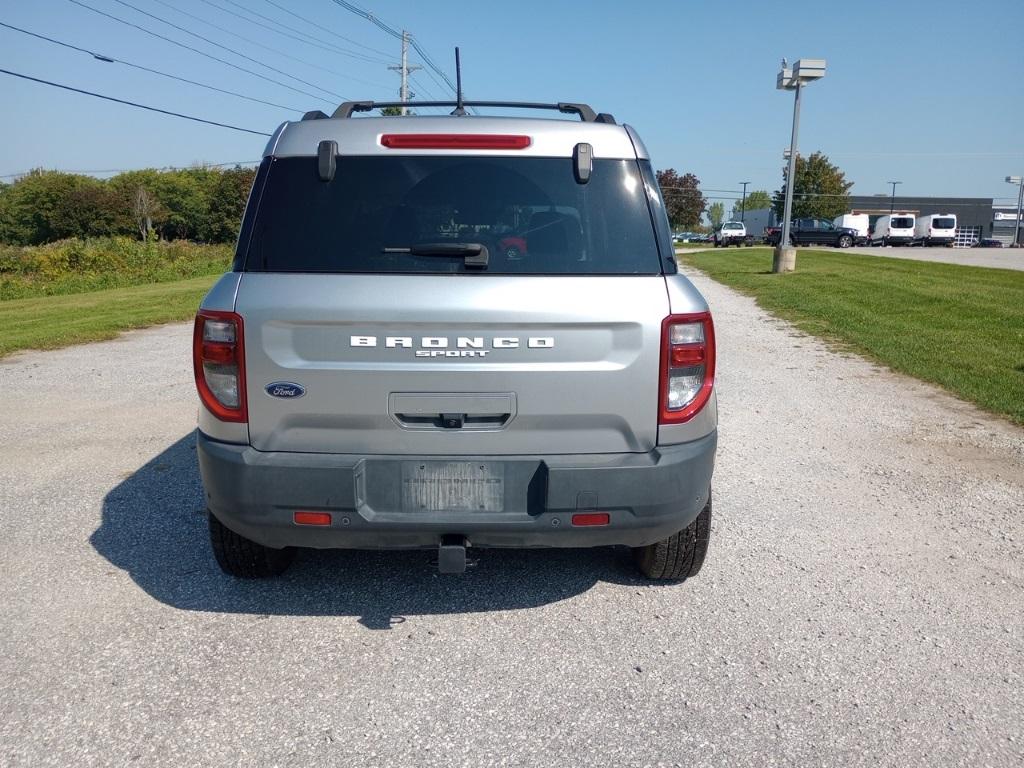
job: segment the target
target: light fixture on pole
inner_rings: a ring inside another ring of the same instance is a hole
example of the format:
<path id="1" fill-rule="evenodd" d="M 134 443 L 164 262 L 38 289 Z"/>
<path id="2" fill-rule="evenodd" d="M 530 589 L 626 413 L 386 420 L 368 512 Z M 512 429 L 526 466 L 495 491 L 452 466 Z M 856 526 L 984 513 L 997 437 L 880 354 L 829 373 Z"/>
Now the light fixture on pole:
<path id="1" fill-rule="evenodd" d="M 890 216 L 893 214 L 894 210 L 895 193 L 896 185 L 901 184 L 903 181 L 887 181 L 888 184 L 892 185 L 891 199 L 890 208 Z"/>
<path id="2" fill-rule="evenodd" d="M 747 186 L 752 182 L 749 181 L 742 181 L 744 182 L 739 182 L 743 188 L 742 192 L 741 211 L 741 222 L 745 222 L 745 202 L 746 190 Z"/>
<path id="3" fill-rule="evenodd" d="M 789 160 L 788 164 L 783 222 L 780 240 L 773 257 L 773 273 L 795 271 L 796 251 L 789 243 L 791 221 L 793 189 L 796 165 L 801 93 L 804 86 L 825 76 L 826 63 L 824 59 L 800 59 L 790 68 L 784 57 L 777 79 L 777 89 L 794 91 L 795 95 Z"/>
<path id="4" fill-rule="evenodd" d="M 1022 211 L 1022 205 L 1024 205 L 1024 177 L 1020 176 L 1008 176 L 1004 178 L 1007 183 L 1014 184 L 1019 186 L 1018 201 L 1014 231 L 1013 246 L 1020 246 L 1020 226 Z"/>

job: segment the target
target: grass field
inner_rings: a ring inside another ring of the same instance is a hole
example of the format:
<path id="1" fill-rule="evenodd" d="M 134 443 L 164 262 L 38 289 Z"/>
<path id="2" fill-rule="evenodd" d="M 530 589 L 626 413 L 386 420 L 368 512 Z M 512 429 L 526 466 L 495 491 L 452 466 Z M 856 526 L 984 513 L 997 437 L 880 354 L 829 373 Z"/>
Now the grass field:
<path id="1" fill-rule="evenodd" d="M 125 330 L 192 318 L 200 301 L 217 277 L 204 276 L 191 279 L 66 295 L 0 301 L 0 327 L 4 328 L 0 340 L 0 357 L 22 349 L 48 349 L 84 342 L 111 338 Z"/>
<path id="2" fill-rule="evenodd" d="M 755 297 L 760 306 L 811 333 L 833 341 L 897 370 L 940 386 L 986 409 L 1024 425 L 1024 272 L 892 259 L 834 251 L 799 250 L 795 274 L 771 275 L 772 254 L 768 248 L 687 253 L 679 258 L 720 282 Z"/>

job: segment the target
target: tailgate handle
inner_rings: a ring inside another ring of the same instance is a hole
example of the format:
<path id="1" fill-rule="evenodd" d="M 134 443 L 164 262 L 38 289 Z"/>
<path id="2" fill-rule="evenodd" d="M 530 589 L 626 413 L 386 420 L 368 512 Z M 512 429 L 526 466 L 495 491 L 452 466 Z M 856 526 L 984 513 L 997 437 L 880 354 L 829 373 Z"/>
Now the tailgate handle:
<path id="1" fill-rule="evenodd" d="M 389 410 L 392 417 L 401 427 L 409 429 L 464 430 L 490 430 L 502 428 L 512 420 L 516 413 L 516 395 L 509 393 L 390 393 L 389 398 Z"/>
<path id="2" fill-rule="evenodd" d="M 511 414 L 488 414 L 470 415 L 461 413 L 409 414 L 397 413 L 393 415 L 402 427 L 413 429 L 442 429 L 447 430 L 470 429 L 492 429 L 502 427 L 510 420 Z"/>

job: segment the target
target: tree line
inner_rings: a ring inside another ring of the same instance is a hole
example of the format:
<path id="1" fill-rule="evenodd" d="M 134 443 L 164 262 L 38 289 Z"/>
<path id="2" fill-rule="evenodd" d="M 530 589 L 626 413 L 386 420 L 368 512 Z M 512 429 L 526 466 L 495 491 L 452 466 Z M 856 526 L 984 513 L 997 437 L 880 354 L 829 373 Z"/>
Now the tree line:
<path id="1" fill-rule="evenodd" d="M 797 155 L 795 167 L 792 216 L 831 219 L 848 211 L 849 192 L 854 183 L 846 181 L 844 172 L 831 162 L 825 153 L 815 152 L 806 157 Z M 675 169 L 670 168 L 656 173 L 672 229 L 694 230 L 700 227 L 702 218 L 706 213 L 712 229 L 717 229 L 724 221 L 725 207 L 721 202 L 710 203 L 700 189 L 700 180 L 692 173 L 679 174 Z M 780 218 L 783 214 L 788 167 L 782 167 L 783 180 L 781 188 L 772 194 L 765 190 L 752 190 L 745 199 L 735 201 L 731 216 L 738 219 L 743 212 L 773 207 Z"/>
<path id="2" fill-rule="evenodd" d="M 124 172 L 107 179 L 56 171 L 35 170 L 9 184 L 0 184 L 0 242 L 15 245 L 37 245 L 69 238 L 132 236 L 139 239 L 186 240 L 210 243 L 232 243 L 237 236 L 243 211 L 255 173 L 254 169 L 238 167 L 227 169 L 196 167 L 165 171 L 153 169 Z"/>

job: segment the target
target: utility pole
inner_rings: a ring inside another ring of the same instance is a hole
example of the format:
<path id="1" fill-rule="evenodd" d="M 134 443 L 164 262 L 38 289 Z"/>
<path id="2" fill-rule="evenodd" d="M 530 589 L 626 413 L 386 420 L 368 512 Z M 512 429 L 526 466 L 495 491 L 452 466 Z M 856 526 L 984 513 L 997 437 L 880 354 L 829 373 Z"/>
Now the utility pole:
<path id="1" fill-rule="evenodd" d="M 746 190 L 747 186 L 752 182 L 749 181 L 740 182 L 743 188 L 742 192 L 741 213 L 741 222 L 745 222 L 745 200 Z"/>
<path id="2" fill-rule="evenodd" d="M 408 61 L 409 33 L 403 29 L 402 38 L 401 66 L 389 66 L 388 70 L 400 72 L 401 82 L 399 93 L 401 102 L 405 103 L 409 101 L 410 94 L 408 83 L 408 78 L 411 73 L 423 67 L 417 65 L 409 66 Z M 407 108 L 404 106 L 401 109 L 402 117 L 408 114 Z"/>
<path id="3" fill-rule="evenodd" d="M 886 182 L 892 185 L 891 201 L 890 208 L 890 216 L 893 214 L 894 210 L 895 190 L 897 185 L 902 183 L 902 181 L 888 181 Z"/>
<path id="4" fill-rule="evenodd" d="M 1020 176 L 1007 176 L 1004 180 L 1008 183 L 1017 185 L 1020 187 L 1019 191 L 1015 224 L 1013 246 L 1016 247 L 1020 245 L 1020 229 L 1022 210 L 1024 207 L 1024 177 Z"/>

